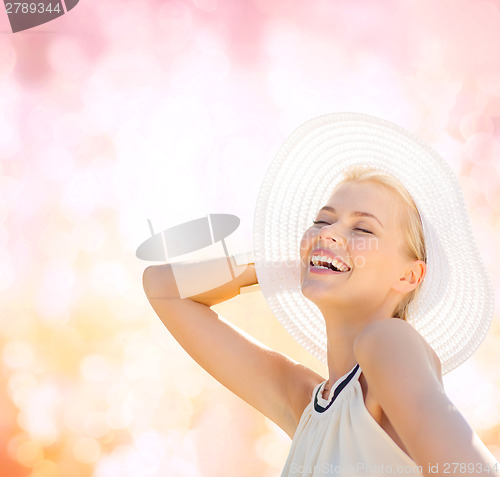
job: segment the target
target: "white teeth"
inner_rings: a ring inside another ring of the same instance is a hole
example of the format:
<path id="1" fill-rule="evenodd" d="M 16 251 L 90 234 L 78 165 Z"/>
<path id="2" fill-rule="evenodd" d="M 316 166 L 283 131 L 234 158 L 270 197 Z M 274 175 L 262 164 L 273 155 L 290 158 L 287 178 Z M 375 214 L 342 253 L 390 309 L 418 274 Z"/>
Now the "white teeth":
<path id="1" fill-rule="evenodd" d="M 337 259 L 325 256 L 316 255 L 311 258 L 311 259 L 314 265 L 315 266 L 321 268 L 328 268 L 323 266 L 319 265 L 319 262 L 327 262 L 332 264 L 339 270 L 343 272 L 347 271 L 350 269 Z"/>
<path id="2" fill-rule="evenodd" d="M 315 265 L 315 268 L 317 268 L 331 270 L 329 267 L 327 267 L 320 265 Z"/>

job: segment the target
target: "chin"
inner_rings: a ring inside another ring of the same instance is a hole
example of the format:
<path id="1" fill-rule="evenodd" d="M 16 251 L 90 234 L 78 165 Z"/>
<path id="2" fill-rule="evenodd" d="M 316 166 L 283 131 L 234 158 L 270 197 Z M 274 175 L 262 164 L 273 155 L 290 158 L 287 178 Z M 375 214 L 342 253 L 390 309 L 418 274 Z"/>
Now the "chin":
<path id="1" fill-rule="evenodd" d="M 335 293 L 332 289 L 331 285 L 326 283 L 322 283 L 316 282 L 315 283 L 311 280 L 306 279 L 301 285 L 301 291 L 304 297 L 314 302 L 319 301 L 325 301 L 325 299 L 332 298 L 333 294 Z"/>

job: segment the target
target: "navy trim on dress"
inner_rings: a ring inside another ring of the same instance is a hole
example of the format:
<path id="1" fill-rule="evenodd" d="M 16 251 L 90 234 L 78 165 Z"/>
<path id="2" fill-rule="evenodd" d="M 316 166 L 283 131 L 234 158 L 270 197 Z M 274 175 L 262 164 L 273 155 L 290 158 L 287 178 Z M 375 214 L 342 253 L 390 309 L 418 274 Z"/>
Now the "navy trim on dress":
<path id="1" fill-rule="evenodd" d="M 349 382 L 356 373 L 359 367 L 359 364 L 356 364 L 355 368 L 352 371 L 336 388 L 332 399 L 326 407 L 322 407 L 318 402 L 318 396 L 321 386 L 319 386 L 314 399 L 314 408 L 316 411 L 321 413 L 326 411 L 333 403 L 339 394 L 342 390 Z"/>

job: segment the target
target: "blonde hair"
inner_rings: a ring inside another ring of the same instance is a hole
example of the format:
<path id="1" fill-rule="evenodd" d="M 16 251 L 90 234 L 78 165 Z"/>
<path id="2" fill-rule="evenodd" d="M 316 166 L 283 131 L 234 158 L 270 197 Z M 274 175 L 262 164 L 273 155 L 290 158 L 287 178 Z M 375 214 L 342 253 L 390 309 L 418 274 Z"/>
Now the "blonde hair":
<path id="1" fill-rule="evenodd" d="M 400 220 L 403 237 L 402 253 L 412 260 L 421 260 L 427 262 L 426 250 L 423 232 L 423 227 L 419 212 L 412 198 L 408 192 L 399 181 L 393 176 L 369 166 L 354 165 L 345 171 L 343 178 L 337 187 L 343 184 L 351 182 L 357 183 L 370 182 L 376 183 L 398 194 L 402 200 L 403 206 L 400 215 Z M 422 282 L 418 286 L 404 297 L 392 313 L 392 317 L 399 318 L 406 321 L 407 319 L 408 308 L 411 302 L 416 299 Z"/>

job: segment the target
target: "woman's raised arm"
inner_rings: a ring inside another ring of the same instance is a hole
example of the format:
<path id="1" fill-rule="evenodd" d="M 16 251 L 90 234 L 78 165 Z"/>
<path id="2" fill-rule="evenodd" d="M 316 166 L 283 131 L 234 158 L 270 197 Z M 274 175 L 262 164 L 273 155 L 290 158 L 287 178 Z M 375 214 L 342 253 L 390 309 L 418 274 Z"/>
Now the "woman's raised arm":
<path id="1" fill-rule="evenodd" d="M 268 348 L 217 314 L 209 307 L 227 300 L 237 295 L 241 287 L 257 283 L 254 264 L 244 265 L 239 267 L 233 262 L 236 277 L 231 281 L 207 291 L 187 298 L 181 298 L 171 264 L 158 265 L 147 267 L 143 276 L 144 290 L 153 309 L 172 335 L 188 354 L 210 374 L 228 389 L 265 415 L 292 437 L 297 425 L 304 403 L 300 401 L 300 396 L 306 395 L 311 386 L 321 381 L 321 377 L 306 367 L 293 361 L 284 355 Z M 178 276 L 195 276 L 203 270 L 204 276 L 210 276 L 210 269 L 217 270 L 227 258 L 223 257 L 208 262 L 190 263 L 175 263 L 175 267 L 186 267 Z"/>

